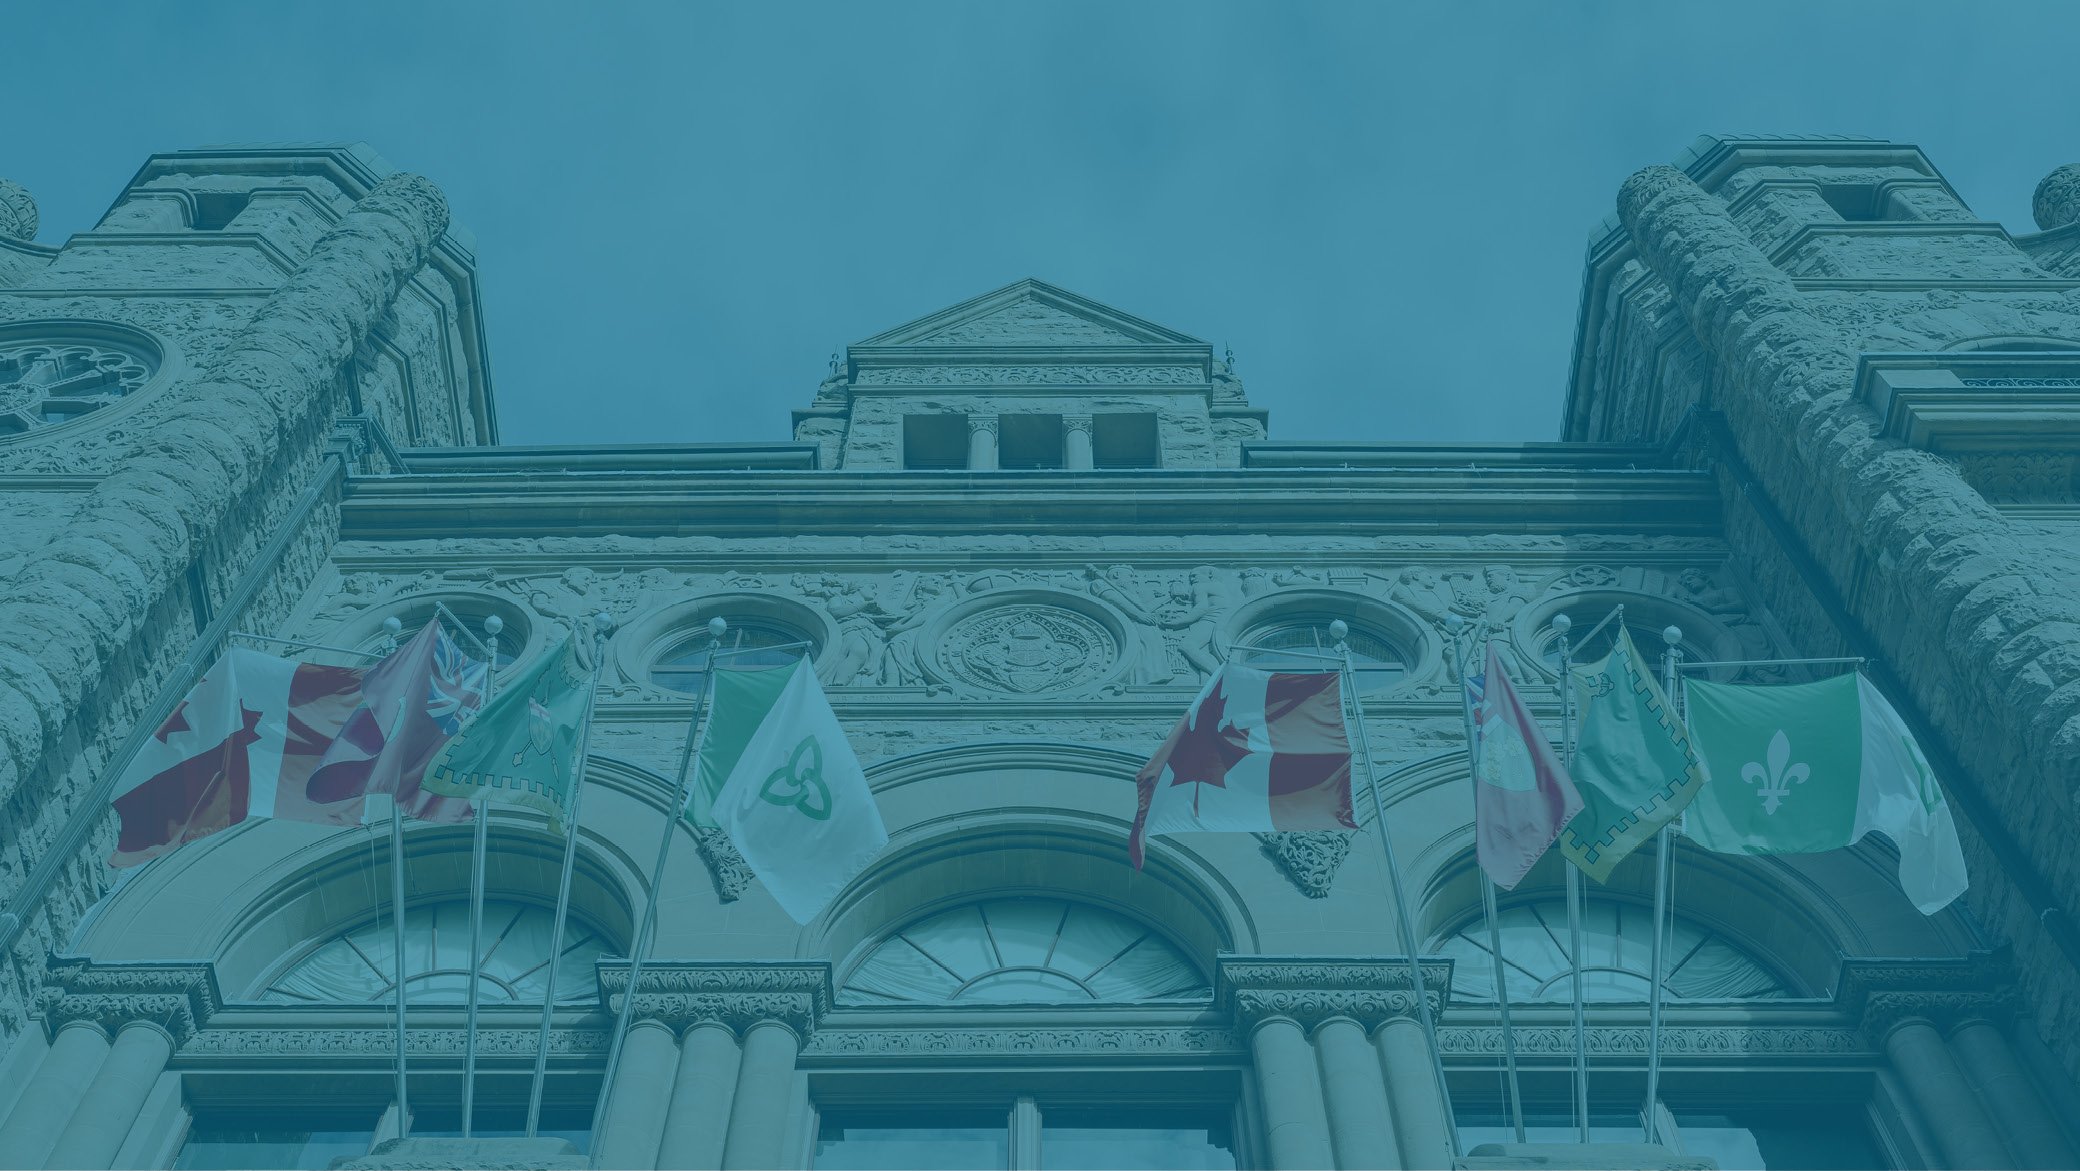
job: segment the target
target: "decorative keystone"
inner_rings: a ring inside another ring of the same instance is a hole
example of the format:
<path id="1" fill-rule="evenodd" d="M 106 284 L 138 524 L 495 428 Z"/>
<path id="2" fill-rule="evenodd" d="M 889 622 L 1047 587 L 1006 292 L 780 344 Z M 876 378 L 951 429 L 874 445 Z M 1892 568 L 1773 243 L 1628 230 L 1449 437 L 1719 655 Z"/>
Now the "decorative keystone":
<path id="1" fill-rule="evenodd" d="M 95 1023 L 111 1034 L 132 1023 L 143 1021 L 165 1028 L 177 1045 L 185 1044 L 223 1003 L 211 964 L 118 963 L 100 964 L 83 958 L 56 961 L 50 968 L 48 981 L 39 994 L 38 1005 L 51 1036 L 67 1024 L 82 1021 Z"/>
<path id="2" fill-rule="evenodd" d="M 1395 958 L 1292 957 L 1222 957 L 1218 965 L 1216 1000 L 1233 1014 L 1238 1026 L 1247 1028 L 1272 1017 L 1289 1017 L 1309 1029 L 1337 1015 L 1352 1018 L 1368 1029 L 1391 1019 L 1416 1015 L 1417 1005 L 1407 960 Z M 1427 958 L 1422 964 L 1426 996 L 1433 1014 L 1442 1011 L 1450 984 L 1453 961 Z"/>
<path id="3" fill-rule="evenodd" d="M 832 998 L 830 967 L 826 962 L 803 962 L 768 964 L 683 962 L 645 965 L 635 1007 L 638 1020 L 655 1020 L 677 1031 L 701 1022 L 716 1022 L 739 1033 L 764 1020 L 785 1024 L 806 1039 L 829 1008 Z M 596 967 L 602 995 L 610 1012 L 619 1015 L 626 1001 L 628 965 L 624 960 L 602 961 Z"/>
<path id="4" fill-rule="evenodd" d="M 1350 851 L 1352 834 L 1331 829 L 1306 831 L 1278 831 L 1257 834 L 1264 851 L 1308 898 L 1324 898 L 1330 893 L 1334 877 Z"/>

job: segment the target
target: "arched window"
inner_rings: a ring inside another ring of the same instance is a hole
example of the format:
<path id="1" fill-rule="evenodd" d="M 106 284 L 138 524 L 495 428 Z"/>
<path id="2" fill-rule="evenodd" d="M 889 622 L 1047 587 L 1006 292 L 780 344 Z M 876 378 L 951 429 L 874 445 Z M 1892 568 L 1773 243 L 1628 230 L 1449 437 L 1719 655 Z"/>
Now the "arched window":
<path id="1" fill-rule="evenodd" d="M 386 914 L 314 945 L 271 980 L 256 998 L 263 1002 L 352 1004 L 395 1000 L 394 923 Z M 486 1004 L 541 1004 L 546 989 L 553 911 L 537 904 L 486 899 L 484 908 L 479 1000 Z M 413 1004 L 458 1004 L 466 1001 L 471 965 L 469 959 L 469 903 L 464 899 L 406 908 L 406 998 Z M 607 951 L 610 940 L 573 915 L 567 919 L 557 974 L 557 1003 L 581 1002 L 598 997 L 594 961 Z"/>
<path id="2" fill-rule="evenodd" d="M 1312 656 L 1334 653 L 1334 641 L 1330 636 L 1331 616 L 1280 614 L 1274 621 L 1249 633 L 1245 644 L 1255 652 L 1242 661 L 1261 669 L 1320 670 L 1333 664 Z M 1350 624 L 1347 636 L 1355 685 L 1360 694 L 1372 694 L 1396 686 L 1408 674 L 1407 657 L 1388 637 L 1366 626 Z M 1282 657 L 1277 653 L 1283 649 L 1306 653 Z"/>
<path id="3" fill-rule="evenodd" d="M 840 993 L 841 1001 L 852 1004 L 927 1003 L 1079 1003 L 1187 999 L 1209 995 L 1208 982 L 1193 963 L 1153 928 L 1086 904 L 1046 898 L 1004 898 L 972 903 L 916 921 L 880 943 L 849 977 Z"/>
<path id="4" fill-rule="evenodd" d="M 1791 995 L 1784 981 L 1751 955 L 1713 931 L 1678 916 L 1664 938 L 1665 996 L 1681 1000 L 1769 999 Z M 1585 999 L 1604 1002 L 1645 1002 L 1650 990 L 1652 908 L 1618 901 L 1587 901 L 1582 917 Z M 1565 1002 L 1572 999 L 1566 903 L 1555 899 L 1502 908 L 1499 921 L 1508 992 L 1512 1002 Z M 1476 915 L 1438 945 L 1435 951 L 1454 959 L 1453 995 L 1475 1000 L 1494 1000 L 1493 971 L 1486 921 Z"/>
<path id="5" fill-rule="evenodd" d="M 723 637 L 722 650 L 733 652 L 724 662 L 727 669 L 763 669 L 786 665 L 805 655 L 813 657 L 816 649 L 802 633 L 777 623 L 747 621 L 732 623 Z M 704 631 L 671 645 L 653 661 L 649 674 L 653 684 L 675 691 L 698 695 L 705 684 L 703 668 L 711 638 Z"/>

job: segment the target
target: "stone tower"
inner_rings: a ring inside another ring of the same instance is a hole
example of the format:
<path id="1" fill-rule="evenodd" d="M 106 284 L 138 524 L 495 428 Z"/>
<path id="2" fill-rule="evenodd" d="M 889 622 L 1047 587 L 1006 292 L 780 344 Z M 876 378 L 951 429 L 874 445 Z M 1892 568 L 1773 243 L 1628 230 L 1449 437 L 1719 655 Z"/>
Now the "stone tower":
<path id="1" fill-rule="evenodd" d="M 2080 1037 L 2080 938 L 2072 918 L 2080 883 L 2080 514 L 2080 213 L 2070 166 L 2046 178 L 2036 197 L 2040 234 L 2018 237 L 1972 213 L 1917 147 L 1857 139 L 1704 137 L 1675 166 L 1647 168 L 1623 184 L 1618 213 L 1592 240 L 1564 430 L 1566 438 L 1689 446 L 1719 484 L 1729 541 L 1773 610 L 1807 645 L 1871 657 L 1870 674 L 1911 696 L 1967 820 L 1972 905 L 1995 935 L 2011 942 L 2047 1037 Z"/>

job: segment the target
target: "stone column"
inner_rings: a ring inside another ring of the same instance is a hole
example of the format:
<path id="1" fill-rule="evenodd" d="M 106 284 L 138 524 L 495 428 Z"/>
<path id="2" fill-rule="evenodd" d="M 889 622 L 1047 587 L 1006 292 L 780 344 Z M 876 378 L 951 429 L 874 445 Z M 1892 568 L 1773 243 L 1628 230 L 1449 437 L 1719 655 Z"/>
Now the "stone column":
<path id="1" fill-rule="evenodd" d="M 622 1168 L 650 1168 L 656 1165 L 678 1057 L 677 1039 L 672 1028 L 654 1019 L 637 1020 L 630 1028 L 615 1079 L 609 1110 L 592 1142 L 598 1166 Z"/>
<path id="2" fill-rule="evenodd" d="M 1063 418 L 1066 442 L 1065 465 L 1068 470 L 1088 470 L 1094 468 L 1093 443 L 1093 418 L 1088 415 L 1070 415 Z"/>
<path id="3" fill-rule="evenodd" d="M 720 1021 L 704 1020 L 690 1026 L 681 1039 L 679 1063 L 657 1162 L 658 1168 L 710 1171 L 721 1167 L 740 1064 L 740 1049 L 734 1032 Z"/>
<path id="4" fill-rule="evenodd" d="M 1451 1158 L 1449 1130 L 1444 1112 L 1446 1105 L 1439 1103 L 1429 1050 L 1419 1021 L 1404 1015 L 1389 1019 L 1374 1035 L 1392 1108 L 1395 1129 L 1400 1139 L 1403 1165 L 1414 1169 L 1448 1166 Z"/>
<path id="5" fill-rule="evenodd" d="M 4 1124 L 0 1124 L 0 1168 L 42 1168 L 67 1122 L 104 1062 L 110 1048 L 106 1034 L 96 1022 L 75 1020 L 60 1027 L 50 1048 Z"/>
<path id="6" fill-rule="evenodd" d="M 1273 1171 L 1296 1171 L 1335 1166 L 1320 1080 L 1317 1076 L 1314 1056 L 1300 1024 L 1288 1016 L 1272 1016 L 1259 1021 L 1249 1036 L 1266 1133 L 1266 1143 Z"/>
<path id="7" fill-rule="evenodd" d="M 1983 1017 L 1968 1017 L 1953 1029 L 1948 1043 L 2023 1168 L 2054 1169 L 2080 1167 L 2080 1159 L 2010 1047 L 1999 1026 Z"/>
<path id="8" fill-rule="evenodd" d="M 1882 1043 L 1893 1069 L 1907 1089 L 1915 1107 L 1932 1132 L 1948 1166 L 1955 1169 L 2007 1168 L 2016 1165 L 1936 1027 L 1925 1017 L 1906 1016 L 1884 1031 Z"/>
<path id="9" fill-rule="evenodd" d="M 741 1063 L 722 1165 L 728 1171 L 779 1167 L 785 1144 L 785 1129 L 800 1038 L 793 1028 L 778 1020 L 761 1020 L 744 1032 Z"/>
<path id="10" fill-rule="evenodd" d="M 1365 1027 L 1349 1016 L 1333 1016 L 1316 1027 L 1314 1039 L 1337 1166 L 1345 1170 L 1401 1167 L 1380 1061 L 1369 1043 Z"/>
<path id="11" fill-rule="evenodd" d="M 125 1141 L 159 1075 L 163 1072 L 176 1046 L 174 1037 L 158 1024 L 147 1021 L 133 1021 L 120 1028 L 114 1043 L 46 1160 L 46 1166 L 57 1168 L 108 1168 Z"/>
<path id="12" fill-rule="evenodd" d="M 967 466 L 969 470 L 994 470 L 998 468 L 998 417 L 993 415 L 971 415 L 967 416 L 969 432 L 969 449 Z"/>

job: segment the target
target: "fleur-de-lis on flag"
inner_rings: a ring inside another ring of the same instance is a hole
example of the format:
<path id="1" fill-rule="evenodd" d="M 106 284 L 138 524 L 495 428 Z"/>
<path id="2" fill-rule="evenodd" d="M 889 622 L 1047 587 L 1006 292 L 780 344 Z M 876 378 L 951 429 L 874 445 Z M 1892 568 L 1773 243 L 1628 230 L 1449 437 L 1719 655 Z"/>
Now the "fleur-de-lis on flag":
<path id="1" fill-rule="evenodd" d="M 1763 801 L 1766 814 L 1773 815 L 1788 795 L 1792 783 L 1804 784 L 1810 777 L 1810 768 L 1807 763 L 1790 763 L 1791 750 L 1786 734 L 1780 729 L 1774 735 L 1767 748 L 1767 769 L 1762 763 L 1751 761 L 1743 766 L 1741 776 L 1745 783 L 1760 784 L 1757 794 Z"/>

